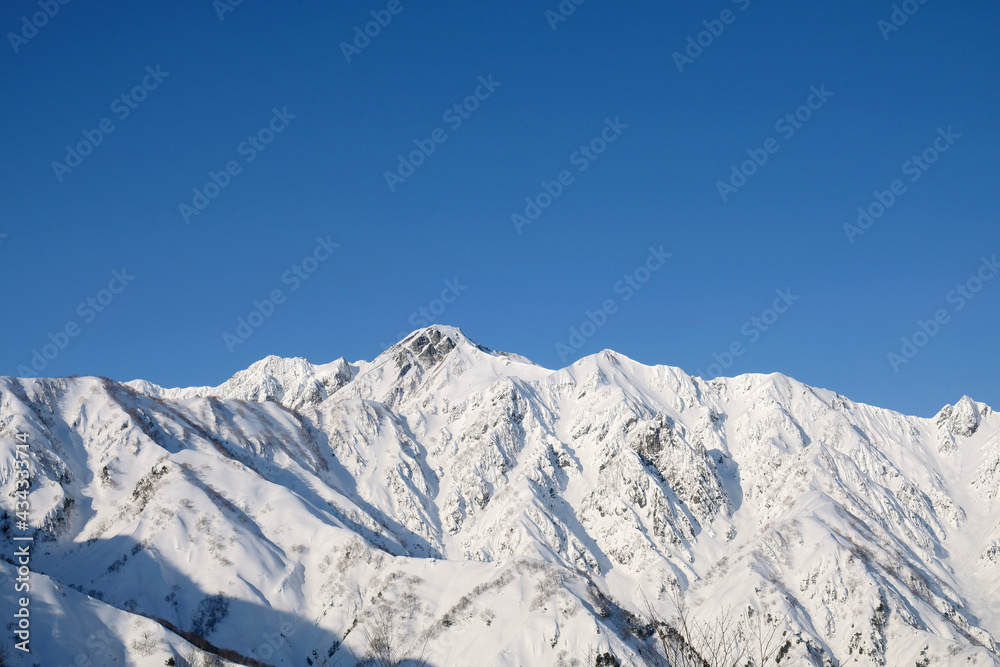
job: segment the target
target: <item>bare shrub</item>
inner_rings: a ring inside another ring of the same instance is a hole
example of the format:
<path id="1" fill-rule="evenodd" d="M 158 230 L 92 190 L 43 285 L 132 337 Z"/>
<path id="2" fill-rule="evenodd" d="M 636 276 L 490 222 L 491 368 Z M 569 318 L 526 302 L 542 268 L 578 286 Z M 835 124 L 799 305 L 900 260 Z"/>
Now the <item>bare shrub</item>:
<path id="1" fill-rule="evenodd" d="M 225 667 L 224 661 L 217 655 L 208 652 L 198 651 L 194 649 L 190 649 L 182 659 L 182 663 L 186 663 L 190 667 Z"/>
<path id="2" fill-rule="evenodd" d="M 155 637 L 151 636 L 149 632 L 144 632 L 142 638 L 133 640 L 131 646 L 133 650 L 141 656 L 148 656 L 153 654 L 157 648 L 159 643 Z"/>

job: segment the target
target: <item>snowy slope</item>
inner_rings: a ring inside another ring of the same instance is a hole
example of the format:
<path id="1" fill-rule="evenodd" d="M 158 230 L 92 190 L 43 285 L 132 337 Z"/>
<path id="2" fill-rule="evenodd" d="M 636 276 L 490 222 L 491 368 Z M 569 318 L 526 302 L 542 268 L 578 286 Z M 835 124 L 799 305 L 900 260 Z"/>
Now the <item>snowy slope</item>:
<path id="1" fill-rule="evenodd" d="M 386 614 L 402 627 L 413 656 L 422 651 L 432 665 L 595 665 L 595 656 L 610 652 L 624 664 L 652 664 L 649 613 L 674 621 L 680 599 L 704 622 L 747 608 L 778 628 L 785 664 L 1000 665 L 1000 416 L 966 396 L 928 420 L 860 404 L 775 373 L 705 381 L 668 366 L 647 367 L 608 350 L 557 371 L 478 345 L 456 328 L 437 326 L 415 332 L 371 362 L 312 364 L 302 359 L 266 358 L 217 387 L 165 389 L 141 380 L 122 384 L 99 378 L 47 379 L 0 378 L 0 473 L 6 524 L 14 511 L 14 434 L 27 433 L 34 476 L 30 497 L 36 541 L 32 566 L 36 637 L 54 627 L 52 643 L 34 642 L 36 664 L 69 665 L 81 655 L 97 664 L 159 664 L 188 655 L 191 635 L 271 665 L 353 665 L 366 651 L 365 634 Z M 5 554 L 13 554 L 12 528 L 4 525 Z M 4 604 L 15 606 L 13 586 L 3 585 Z"/>

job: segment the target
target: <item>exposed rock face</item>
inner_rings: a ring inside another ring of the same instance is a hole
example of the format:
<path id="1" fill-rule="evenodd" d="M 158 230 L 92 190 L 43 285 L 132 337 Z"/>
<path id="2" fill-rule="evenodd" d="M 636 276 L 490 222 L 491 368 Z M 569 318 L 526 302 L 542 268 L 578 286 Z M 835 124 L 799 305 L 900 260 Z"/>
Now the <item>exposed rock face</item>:
<path id="1" fill-rule="evenodd" d="M 274 665 L 353 664 L 374 610 L 386 603 L 405 620 L 433 665 L 594 665 L 596 655 L 641 665 L 655 643 L 637 619 L 648 607 L 669 618 L 679 590 L 700 619 L 716 619 L 726 608 L 765 611 L 786 631 L 785 664 L 994 665 L 1000 628 L 1000 421 L 989 408 L 966 397 L 927 420 L 862 405 L 780 375 L 749 375 L 707 382 L 666 366 L 647 367 L 606 350 L 556 372 L 479 345 L 449 326 L 418 330 L 371 362 L 314 364 L 269 356 L 215 388 L 164 389 L 143 381 L 121 384 L 97 378 L 53 379 L 0 378 L 0 449 L 12 461 L 16 433 L 27 434 L 34 477 L 29 498 L 34 537 L 33 624 L 60 630 L 37 648 L 40 664 L 71 664 L 82 654 L 95 664 L 161 664 L 187 647 L 180 634 L 146 616 Z M 8 492 L 1 502 L 10 519 L 17 498 Z M 14 471 L 0 469 L 0 481 L 13 491 Z M 15 605 L 13 585 L 2 587 L 6 604 Z M 0 562 L 0 575 L 16 578 L 13 565 Z M 8 524 L 4 554 L 15 552 Z"/>
<path id="2" fill-rule="evenodd" d="M 957 436 L 966 437 L 972 436 L 978 429 L 982 418 L 988 415 L 990 407 L 977 403 L 967 396 L 963 396 L 961 400 L 954 406 L 946 406 L 939 414 L 938 420 L 939 424 L 943 424 L 949 432 Z"/>

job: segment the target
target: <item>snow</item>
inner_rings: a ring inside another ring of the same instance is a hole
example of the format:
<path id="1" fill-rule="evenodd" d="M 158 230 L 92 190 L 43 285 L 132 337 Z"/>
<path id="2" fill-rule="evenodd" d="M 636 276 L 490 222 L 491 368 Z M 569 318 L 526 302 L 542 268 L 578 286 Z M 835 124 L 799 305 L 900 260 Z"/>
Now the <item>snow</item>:
<path id="1" fill-rule="evenodd" d="M 710 620 L 730 609 L 769 609 L 792 639 L 788 664 L 844 664 L 856 658 L 875 664 L 1000 664 L 1000 527 L 996 504 L 1000 489 L 1000 421 L 990 408 L 965 396 L 929 420 L 861 404 L 778 374 L 702 380 L 670 366 L 646 366 L 607 349 L 560 370 L 545 369 L 518 355 L 490 350 L 456 328 L 437 325 L 415 331 L 372 361 L 314 363 L 268 356 L 217 387 L 163 388 L 141 380 L 120 384 L 97 378 L 49 379 L 0 378 L 0 450 L 12 462 L 15 432 L 28 433 L 34 478 L 30 499 L 36 545 L 33 561 L 34 661 L 46 665 L 72 664 L 80 654 L 98 664 L 159 664 L 192 648 L 174 628 L 201 633 L 213 644 L 274 665 L 355 665 L 374 615 L 385 606 L 432 665 L 591 665 L 599 652 L 639 665 L 656 640 L 640 638 L 634 614 L 674 615 L 673 591 L 680 590 L 697 618 Z M 14 608 L 13 565 L 0 563 L 5 601 Z M 0 483 L 13 490 L 13 467 L 0 465 Z M 16 497 L 6 492 L 0 502 L 12 514 Z"/>

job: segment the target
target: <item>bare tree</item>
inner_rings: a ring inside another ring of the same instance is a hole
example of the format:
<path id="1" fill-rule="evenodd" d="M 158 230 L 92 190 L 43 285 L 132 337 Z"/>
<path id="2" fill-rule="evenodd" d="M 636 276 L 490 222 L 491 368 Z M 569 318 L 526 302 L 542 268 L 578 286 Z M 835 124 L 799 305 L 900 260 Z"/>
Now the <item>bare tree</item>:
<path id="1" fill-rule="evenodd" d="M 700 620 L 695 617 L 679 589 L 670 589 L 669 595 L 675 611 L 670 621 L 655 613 L 647 600 L 647 613 L 654 627 L 665 658 L 672 667 L 766 667 L 776 665 L 781 654 L 782 640 L 788 632 L 783 629 L 787 615 L 777 618 L 766 608 L 761 612 L 749 606 L 740 614 L 734 615 L 731 608 L 726 608 L 717 616 L 708 620 Z"/>
<path id="2" fill-rule="evenodd" d="M 708 667 L 708 663 L 704 660 L 693 644 L 696 622 L 692 619 L 690 610 L 687 606 L 682 593 L 670 588 L 670 597 L 675 609 L 675 616 L 672 623 L 668 622 L 653 610 L 650 602 L 646 601 L 647 614 L 654 628 L 665 658 L 671 667 Z M 654 664 L 647 657 L 647 663 Z"/>
<path id="3" fill-rule="evenodd" d="M 787 619 L 787 612 L 779 618 L 774 616 L 766 606 L 761 612 L 748 606 L 741 619 L 740 623 L 746 635 L 746 641 L 749 648 L 750 657 L 754 660 L 754 664 L 763 667 L 767 665 L 776 664 L 781 653 L 782 640 L 787 634 L 787 630 L 782 630 L 779 635 L 779 628 L 783 628 Z"/>
<path id="4" fill-rule="evenodd" d="M 744 640 L 743 635 L 742 619 L 738 618 L 734 620 L 731 608 L 727 607 L 716 618 L 702 622 L 695 622 L 690 624 L 691 639 L 703 657 L 706 663 L 713 666 L 732 665 L 742 665 L 749 649 L 749 644 Z"/>
<path id="5" fill-rule="evenodd" d="M 388 603 L 382 602 L 367 613 L 368 619 L 364 626 L 368 663 L 376 667 L 397 667 L 407 660 L 406 664 L 415 667 L 426 667 L 427 663 L 421 649 L 419 658 L 412 657 L 417 639 L 411 635 L 406 627 L 407 618 L 401 618 Z"/>

